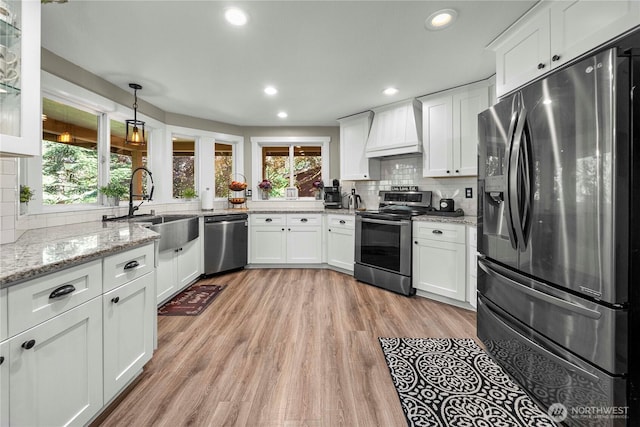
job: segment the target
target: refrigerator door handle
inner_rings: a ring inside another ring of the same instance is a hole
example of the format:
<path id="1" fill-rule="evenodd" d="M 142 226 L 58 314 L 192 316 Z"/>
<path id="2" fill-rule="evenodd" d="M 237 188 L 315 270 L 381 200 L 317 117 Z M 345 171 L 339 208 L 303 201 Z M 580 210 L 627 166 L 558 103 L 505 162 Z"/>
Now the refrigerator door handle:
<path id="1" fill-rule="evenodd" d="M 511 202 L 512 198 L 517 200 L 513 191 L 513 188 L 510 177 L 511 171 L 513 167 L 511 160 L 515 133 L 518 120 L 518 108 L 520 104 L 519 93 L 518 93 L 513 97 L 512 112 L 508 133 L 508 146 L 505 154 L 506 166 L 506 190 L 503 195 L 507 214 L 506 216 L 509 239 L 513 249 L 518 249 L 518 244 L 514 228 L 513 211 L 511 207 Z"/>
<path id="2" fill-rule="evenodd" d="M 487 264 L 487 262 L 479 258 L 478 261 L 478 265 L 484 272 L 493 277 L 510 286 L 516 288 L 520 292 L 528 295 L 536 299 L 541 300 L 554 305 L 562 309 L 580 314 L 580 315 L 594 319 L 598 319 L 603 315 L 599 312 L 564 300 L 518 283 L 514 280 L 496 271 Z"/>
<path id="3" fill-rule="evenodd" d="M 516 128 L 514 134 L 510 156 L 510 165 L 508 179 L 508 184 L 510 192 L 510 209 L 513 219 L 513 228 L 516 234 L 516 239 L 521 252 L 526 249 L 527 243 L 524 237 L 523 213 L 520 208 L 523 198 L 527 194 L 521 194 L 521 187 L 528 188 L 526 181 L 522 187 L 520 183 L 527 180 L 524 175 L 523 165 L 522 142 L 527 112 L 521 102 Z"/>

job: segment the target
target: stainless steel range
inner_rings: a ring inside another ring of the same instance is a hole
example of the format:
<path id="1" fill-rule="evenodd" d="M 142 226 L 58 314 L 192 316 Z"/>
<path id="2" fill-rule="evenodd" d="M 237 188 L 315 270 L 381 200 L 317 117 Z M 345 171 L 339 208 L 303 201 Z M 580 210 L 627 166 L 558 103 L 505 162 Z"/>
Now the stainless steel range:
<path id="1" fill-rule="evenodd" d="M 431 205 L 431 191 L 418 191 L 416 186 L 413 190 L 405 191 L 379 191 L 380 202 L 378 211 L 357 212 L 356 217 L 355 242 L 356 240 L 354 276 L 357 280 L 408 296 L 415 294 L 415 290 L 412 285 L 412 270 L 411 266 L 412 254 L 412 216 L 425 214 Z"/>

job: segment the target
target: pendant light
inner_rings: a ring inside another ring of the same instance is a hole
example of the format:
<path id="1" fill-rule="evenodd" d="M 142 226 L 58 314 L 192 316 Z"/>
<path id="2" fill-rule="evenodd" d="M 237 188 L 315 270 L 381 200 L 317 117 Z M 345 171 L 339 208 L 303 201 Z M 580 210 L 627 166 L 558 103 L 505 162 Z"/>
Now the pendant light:
<path id="1" fill-rule="evenodd" d="M 126 120 L 126 134 L 125 143 L 136 146 L 142 146 L 146 144 L 145 133 L 145 125 L 144 121 L 138 120 L 137 117 L 137 90 L 143 89 L 141 85 L 134 83 L 130 83 L 129 86 L 130 88 L 134 89 L 134 102 L 133 106 L 134 112 L 134 120 Z"/>

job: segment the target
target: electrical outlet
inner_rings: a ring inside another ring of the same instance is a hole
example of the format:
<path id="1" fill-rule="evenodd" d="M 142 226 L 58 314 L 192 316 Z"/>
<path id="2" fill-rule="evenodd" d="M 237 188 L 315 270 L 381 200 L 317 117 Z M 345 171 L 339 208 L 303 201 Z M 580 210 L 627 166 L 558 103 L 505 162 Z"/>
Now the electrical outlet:
<path id="1" fill-rule="evenodd" d="M 473 196 L 472 188 L 470 187 L 466 187 L 465 190 L 465 198 L 472 198 Z"/>
<path id="2" fill-rule="evenodd" d="M 246 192 L 247 197 L 251 197 L 252 195 L 252 189 L 247 189 Z"/>

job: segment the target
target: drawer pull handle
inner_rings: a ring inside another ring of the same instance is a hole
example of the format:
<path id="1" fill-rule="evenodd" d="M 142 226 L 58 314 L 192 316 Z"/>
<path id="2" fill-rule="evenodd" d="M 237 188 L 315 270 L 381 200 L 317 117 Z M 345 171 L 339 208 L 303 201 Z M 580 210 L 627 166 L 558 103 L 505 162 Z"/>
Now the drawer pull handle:
<path id="1" fill-rule="evenodd" d="M 265 222 L 272 222 L 273 221 L 272 218 L 267 218 L 266 217 Z"/>
<path id="2" fill-rule="evenodd" d="M 73 285 L 69 284 L 60 287 L 52 291 L 49 296 L 49 299 L 53 299 L 62 297 L 71 293 L 75 291 L 76 289 Z"/>
<path id="3" fill-rule="evenodd" d="M 306 218 L 303 218 L 302 217 L 301 222 L 305 223 L 308 222 L 308 219 Z"/>
<path id="4" fill-rule="evenodd" d="M 3 363 L 5 359 L 4 356 L 0 356 L 0 365 L 2 365 L 2 363 Z"/>
<path id="5" fill-rule="evenodd" d="M 118 296 L 111 299 L 111 301 L 112 303 L 117 304 L 119 301 L 120 300 Z"/>
<path id="6" fill-rule="evenodd" d="M 433 230 L 432 233 L 435 234 L 442 234 L 444 233 L 440 230 Z"/>
<path id="7" fill-rule="evenodd" d="M 32 339 L 33 340 L 25 341 L 21 346 L 21 347 L 27 350 L 31 349 L 35 346 L 36 342 L 36 341 Z"/>
<path id="8" fill-rule="evenodd" d="M 543 63 L 539 63 L 537 67 L 539 70 L 540 68 L 540 70 L 545 68 L 545 64 Z"/>
<path id="9" fill-rule="evenodd" d="M 124 270 L 128 270 L 133 269 L 139 266 L 139 265 L 138 261 L 134 260 L 129 262 L 124 265 Z"/>
<path id="10" fill-rule="evenodd" d="M 347 222 L 344 220 L 340 220 L 339 222 L 340 224 L 344 224 Z"/>

